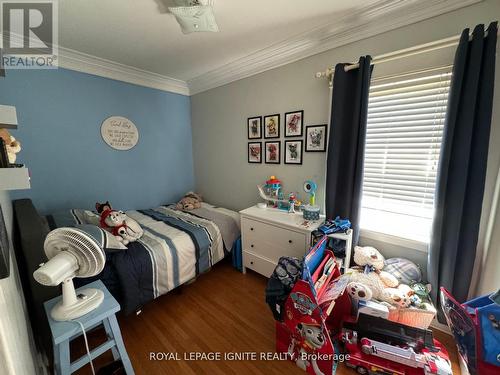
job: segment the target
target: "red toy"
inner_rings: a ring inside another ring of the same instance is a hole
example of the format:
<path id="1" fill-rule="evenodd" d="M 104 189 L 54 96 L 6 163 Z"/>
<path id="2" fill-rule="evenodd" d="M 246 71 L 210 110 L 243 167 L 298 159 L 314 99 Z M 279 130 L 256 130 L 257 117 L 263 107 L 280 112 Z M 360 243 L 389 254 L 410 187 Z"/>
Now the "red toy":
<path id="1" fill-rule="evenodd" d="M 336 299 L 335 306 L 330 309 L 331 315 L 327 315 L 327 309 L 321 308 L 318 302 L 330 281 L 340 276 L 340 271 L 335 262 L 335 257 L 331 251 L 326 250 L 327 237 L 325 236 L 313 247 L 304 259 L 304 268 L 302 278 L 296 282 L 284 305 L 285 313 L 283 322 L 276 321 L 276 348 L 277 352 L 286 354 L 289 359 L 295 362 L 297 366 L 311 374 L 316 375 L 332 374 L 334 363 L 339 357 L 340 353 L 336 353 L 330 333 L 336 324 L 340 329 L 340 320 L 329 319 L 333 316 L 342 316 L 345 309 L 350 312 L 350 303 L 346 293 Z"/>
<path id="2" fill-rule="evenodd" d="M 282 307 L 284 309 L 283 322 L 276 321 L 276 351 L 283 354 L 308 373 L 314 375 L 325 375 L 335 373 L 336 361 L 345 359 L 347 366 L 354 368 L 361 374 L 452 375 L 451 366 L 447 351 L 438 341 L 433 339 L 431 331 L 407 326 L 381 318 L 360 314 L 358 319 L 351 315 L 351 301 L 340 276 L 340 272 L 333 253 L 326 249 L 327 237 L 325 236 L 305 255 L 302 277 L 296 282 Z M 349 356 L 340 351 L 333 340 L 338 340 Z"/>
<path id="3" fill-rule="evenodd" d="M 345 321 L 341 337 L 342 341 L 349 356 L 346 362 L 347 366 L 355 369 L 360 374 L 383 373 L 388 374 L 423 375 L 453 375 L 447 351 L 438 341 L 433 339 L 431 331 L 418 329 L 371 316 L 360 314 L 357 323 Z"/>

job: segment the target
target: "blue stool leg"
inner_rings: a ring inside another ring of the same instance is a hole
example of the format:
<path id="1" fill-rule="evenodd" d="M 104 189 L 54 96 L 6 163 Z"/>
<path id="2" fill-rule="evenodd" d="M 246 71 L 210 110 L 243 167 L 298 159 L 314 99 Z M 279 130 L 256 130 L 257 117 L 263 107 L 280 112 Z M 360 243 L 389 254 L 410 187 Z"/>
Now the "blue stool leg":
<path id="1" fill-rule="evenodd" d="M 55 370 L 57 374 L 62 375 L 71 375 L 70 359 L 69 342 L 68 340 L 61 343 L 54 348 L 54 354 L 56 358 L 55 363 L 56 368 Z"/>
<path id="2" fill-rule="evenodd" d="M 107 335 L 109 339 L 115 339 L 114 335 L 109 322 L 108 319 L 104 319 L 103 322 L 104 327 Z M 118 351 L 116 346 L 111 349 L 114 360 L 118 360 L 120 357 L 120 355 Z"/>
<path id="3" fill-rule="evenodd" d="M 125 371 L 127 375 L 134 375 L 134 371 L 129 358 L 125 347 L 122 338 L 120 329 L 115 315 L 111 315 L 107 319 L 109 323 L 120 355 Z"/>
<path id="4" fill-rule="evenodd" d="M 54 344 L 53 346 L 53 350 L 54 364 L 53 363 L 54 369 L 54 374 L 60 374 L 60 360 L 59 345 Z"/>

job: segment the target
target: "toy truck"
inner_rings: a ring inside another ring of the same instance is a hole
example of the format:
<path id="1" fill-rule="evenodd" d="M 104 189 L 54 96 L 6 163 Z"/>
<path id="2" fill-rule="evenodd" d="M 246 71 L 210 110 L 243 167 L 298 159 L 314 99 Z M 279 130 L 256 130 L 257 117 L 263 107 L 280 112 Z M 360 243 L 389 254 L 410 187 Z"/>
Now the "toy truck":
<path id="1" fill-rule="evenodd" d="M 387 374 L 410 375 L 453 375 L 447 351 L 438 341 L 433 339 L 431 331 L 407 326 L 380 318 L 360 314 L 357 322 L 353 321 L 345 321 L 341 333 L 341 340 L 349 357 L 346 361 L 346 365 L 354 369 L 360 374 Z"/>

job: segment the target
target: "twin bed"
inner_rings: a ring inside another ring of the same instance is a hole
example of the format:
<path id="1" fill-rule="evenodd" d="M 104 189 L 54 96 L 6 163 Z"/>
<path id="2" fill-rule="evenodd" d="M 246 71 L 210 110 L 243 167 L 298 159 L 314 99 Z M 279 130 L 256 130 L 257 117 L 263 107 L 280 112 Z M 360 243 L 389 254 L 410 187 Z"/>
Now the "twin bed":
<path id="1" fill-rule="evenodd" d="M 239 213 L 203 203 L 201 208 L 186 212 L 175 210 L 173 206 L 161 206 L 156 208 L 126 212 L 128 216 L 136 220 L 144 230 L 143 236 L 137 241 L 129 243 L 125 248 L 114 246 L 110 240 L 105 247 L 106 263 L 103 272 L 93 278 L 75 279 L 76 286 L 100 279 L 119 302 L 124 313 L 129 315 L 154 299 L 193 279 L 210 268 L 229 254 L 240 238 Z M 32 320 L 45 319 L 41 306 L 44 301 L 60 293 L 59 288 L 44 287 L 33 280 L 32 273 L 40 263 L 46 261 L 43 249 L 43 242 L 47 233 L 52 229 L 65 226 L 94 225 L 98 224 L 98 217 L 90 211 L 78 210 L 68 210 L 51 214 L 45 217 L 40 216 L 29 199 L 14 201 L 14 208 L 17 233 L 16 250 L 21 272 L 23 284 Z"/>
<path id="2" fill-rule="evenodd" d="M 200 274 L 208 270 L 228 254 L 239 235 L 239 219 L 237 213 L 204 203 L 201 208 L 190 211 L 180 211 L 171 206 L 161 206 L 157 208 L 125 212 L 129 217 L 137 221 L 145 232 L 140 239 L 127 245 L 125 250 L 110 246 L 104 249 L 106 253 L 106 266 L 102 273 L 93 278 L 75 280 L 80 285 L 100 278 L 119 302 L 124 313 L 128 314 L 140 308 L 148 302 L 164 294 L 193 279 Z M 99 216 L 89 211 L 73 209 L 55 213 L 47 216 L 48 225 L 51 230 L 59 227 L 85 224 L 98 225 Z"/>

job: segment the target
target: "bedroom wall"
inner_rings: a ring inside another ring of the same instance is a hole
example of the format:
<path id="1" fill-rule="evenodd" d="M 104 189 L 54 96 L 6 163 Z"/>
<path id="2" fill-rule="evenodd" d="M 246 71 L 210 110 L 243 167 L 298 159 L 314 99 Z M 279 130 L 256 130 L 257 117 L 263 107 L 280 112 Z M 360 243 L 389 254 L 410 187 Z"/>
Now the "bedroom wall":
<path id="1" fill-rule="evenodd" d="M 329 113 L 329 89 L 325 80 L 315 78 L 314 73 L 340 62 L 356 61 L 360 55 L 370 54 L 374 56 L 457 35 L 466 27 L 473 27 L 479 23 L 488 23 L 500 15 L 500 1 L 487 0 L 472 6 L 347 45 L 238 81 L 192 96 L 191 100 L 194 162 L 197 189 L 211 202 L 238 210 L 255 204 L 259 199 L 255 184 L 262 183 L 269 175 L 274 174 L 284 181 L 286 191 L 302 191 L 302 182 L 310 177 L 319 183 L 318 202 L 324 202 L 325 153 L 305 153 L 303 166 L 283 165 L 247 164 L 247 142 L 246 123 L 247 117 L 285 112 L 297 109 L 305 109 L 305 125 L 328 123 Z M 485 212 L 489 211 L 493 188 L 500 161 L 500 122 L 499 105 L 500 95 L 495 95 L 495 115 L 492 125 L 491 147 L 485 199 Z M 388 256 L 403 255 L 414 260 L 426 270 L 427 254 L 425 250 L 402 246 L 396 243 L 380 242 L 376 245 Z M 375 66 L 374 74 L 379 74 L 389 66 Z M 374 243 L 373 239 L 361 238 L 361 244 Z M 497 59 L 497 78 L 500 74 L 500 59 Z M 448 56 L 451 63 L 454 51 L 449 49 Z M 497 93 L 500 88 L 497 83 Z M 228 194 L 228 188 L 233 192 Z"/>
<path id="2" fill-rule="evenodd" d="M 8 193 L 0 190 L 0 202 L 9 239 L 10 251 L 10 276 L 0 280 L 0 374 L 10 375 L 21 374 L 34 374 L 38 373 L 34 345 L 26 307 L 21 286 L 12 244 L 13 213 L 10 198 Z"/>
<path id="3" fill-rule="evenodd" d="M 31 197 L 39 211 L 47 212 L 70 207 L 93 208 L 96 201 L 109 200 L 116 208 L 125 209 L 153 207 L 160 204 L 175 201 L 186 192 L 192 189 L 194 183 L 190 118 L 190 101 L 189 97 L 64 69 L 50 70 L 8 71 L 5 78 L 0 81 L 0 103 L 16 106 L 20 126 L 11 134 L 22 142 L 23 149 L 18 158 L 18 162 L 27 164 L 30 170 L 32 190 L 14 193 L 12 198 Z M 100 135 L 100 127 L 103 120 L 112 115 L 124 116 L 133 121 L 139 130 L 139 142 L 133 149 L 126 151 L 117 151 L 105 144 Z"/>

